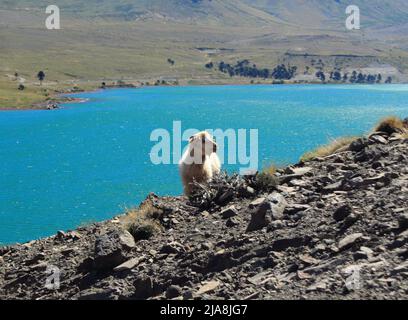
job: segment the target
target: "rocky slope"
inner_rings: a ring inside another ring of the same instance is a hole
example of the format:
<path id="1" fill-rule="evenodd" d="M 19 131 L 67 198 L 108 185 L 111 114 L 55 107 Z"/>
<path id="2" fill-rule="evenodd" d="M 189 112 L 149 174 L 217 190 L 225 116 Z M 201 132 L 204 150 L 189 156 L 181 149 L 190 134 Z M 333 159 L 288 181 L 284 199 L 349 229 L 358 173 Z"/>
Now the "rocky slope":
<path id="1" fill-rule="evenodd" d="M 408 299 L 408 140 L 385 133 L 376 133 L 367 138 L 360 139 L 336 154 L 278 171 L 279 185 L 271 189 L 252 183 L 250 178 L 225 178 L 223 187 L 211 186 L 205 191 L 207 201 L 193 201 L 194 205 L 184 197 L 162 198 L 150 195 L 142 206 L 156 213 L 149 216 L 160 228 L 147 240 L 136 240 L 122 225 L 122 217 L 37 241 L 0 249 L 0 299 L 243 299 Z M 60 273 L 60 289 L 46 288 L 47 271 L 51 266 L 59 267 Z M 132 234 L 142 238 L 143 233 L 132 230 Z"/>

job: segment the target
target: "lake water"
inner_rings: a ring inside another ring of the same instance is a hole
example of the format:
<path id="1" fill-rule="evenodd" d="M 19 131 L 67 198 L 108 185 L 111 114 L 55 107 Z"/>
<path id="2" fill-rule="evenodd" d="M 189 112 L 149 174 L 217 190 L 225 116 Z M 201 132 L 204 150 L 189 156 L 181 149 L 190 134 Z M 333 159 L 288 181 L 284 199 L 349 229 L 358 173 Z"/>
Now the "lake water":
<path id="1" fill-rule="evenodd" d="M 149 154 L 154 143 L 150 141 L 150 133 L 159 127 L 172 131 L 173 121 L 180 120 L 183 129 L 259 129 L 259 167 L 272 162 L 279 164 L 295 163 L 303 153 L 336 137 L 364 134 L 382 117 L 392 114 L 404 117 L 408 116 L 408 85 L 339 86 L 301 85 L 295 86 L 214 86 L 192 87 L 161 87 L 137 89 L 117 89 L 75 95 L 90 100 L 84 103 L 65 105 L 63 109 L 52 111 L 0 111 L 0 244 L 26 241 L 54 234 L 58 230 L 72 229 L 80 225 L 109 218 L 129 207 L 137 205 L 152 191 L 160 195 L 178 195 L 182 190 L 176 165 L 152 165 Z M 235 171 L 240 167 L 232 165 L 225 167 L 230 171 Z"/>

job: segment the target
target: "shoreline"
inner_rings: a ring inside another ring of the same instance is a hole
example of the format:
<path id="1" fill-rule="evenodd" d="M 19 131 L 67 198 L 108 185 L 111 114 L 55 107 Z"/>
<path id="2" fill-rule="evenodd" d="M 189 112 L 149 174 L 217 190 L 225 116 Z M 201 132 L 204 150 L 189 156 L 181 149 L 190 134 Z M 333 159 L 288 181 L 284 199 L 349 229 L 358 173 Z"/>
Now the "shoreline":
<path id="1" fill-rule="evenodd" d="M 97 86 L 94 88 L 75 91 L 71 88 L 63 90 L 59 90 L 59 92 L 51 95 L 51 99 L 46 100 L 34 103 L 29 106 L 18 108 L 8 107 L 4 108 L 0 108 L 0 112 L 5 111 L 17 111 L 40 110 L 45 110 L 49 111 L 51 110 L 60 109 L 62 104 L 79 103 L 83 103 L 89 101 L 89 99 L 77 98 L 69 97 L 72 95 L 97 92 L 102 90 L 121 89 L 136 89 L 162 87 L 191 87 L 214 86 L 273 86 L 299 86 L 303 85 L 312 86 L 318 85 L 333 86 L 337 85 L 356 86 L 372 86 L 374 85 L 379 86 L 408 85 L 408 82 L 404 82 L 388 84 L 382 83 L 378 84 L 352 83 L 336 83 L 332 82 L 324 83 L 313 82 L 299 83 L 292 82 L 276 83 L 253 83 L 231 82 L 223 83 L 225 82 L 213 82 L 209 83 L 203 82 L 198 82 L 193 84 L 189 84 L 187 82 L 195 81 L 193 78 L 188 80 L 182 80 L 187 83 L 183 84 L 164 84 L 142 85 L 135 85 L 133 80 L 129 84 L 109 85 L 105 87 Z"/>

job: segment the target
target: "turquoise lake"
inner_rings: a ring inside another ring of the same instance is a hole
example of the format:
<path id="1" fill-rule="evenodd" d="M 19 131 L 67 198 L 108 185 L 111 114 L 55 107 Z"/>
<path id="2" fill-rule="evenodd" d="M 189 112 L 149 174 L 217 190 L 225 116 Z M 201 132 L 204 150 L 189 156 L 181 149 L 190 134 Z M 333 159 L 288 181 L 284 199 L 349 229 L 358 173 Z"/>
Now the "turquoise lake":
<path id="1" fill-rule="evenodd" d="M 159 127 L 172 131 L 173 121 L 181 121 L 182 129 L 259 129 L 259 167 L 270 163 L 285 164 L 296 162 L 303 153 L 340 136 L 360 135 L 366 132 L 382 117 L 387 115 L 408 116 L 408 85 L 385 85 L 359 86 L 335 85 L 263 86 L 250 86 L 157 87 L 137 89 L 116 89 L 74 95 L 89 100 L 83 103 L 67 104 L 61 109 L 53 111 L 0 111 L 0 243 L 6 244 L 27 241 L 54 234 L 57 230 L 68 230 L 90 222 L 101 221 L 122 212 L 127 207 L 137 206 L 151 191 L 160 195 L 179 195 L 182 191 L 177 165 L 153 165 L 149 154 L 155 142 L 150 141 L 150 133 Z M 230 172 L 238 170 L 239 164 L 224 167 Z"/>

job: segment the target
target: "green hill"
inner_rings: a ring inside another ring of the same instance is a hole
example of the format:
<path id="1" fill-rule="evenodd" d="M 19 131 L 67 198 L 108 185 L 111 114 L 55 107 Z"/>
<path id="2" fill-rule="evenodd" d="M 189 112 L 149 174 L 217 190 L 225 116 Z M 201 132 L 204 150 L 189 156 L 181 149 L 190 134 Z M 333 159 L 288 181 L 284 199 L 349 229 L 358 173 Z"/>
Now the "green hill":
<path id="1" fill-rule="evenodd" d="M 228 81 L 248 83 L 248 79 L 231 79 L 225 74 L 203 67 L 208 61 L 234 63 L 238 60 L 247 59 L 261 67 L 272 68 L 280 63 L 296 65 L 300 75 L 316 60 L 322 60 L 328 73 L 332 68 L 388 68 L 403 81 L 408 69 L 408 3 L 404 0 L 383 1 L 375 0 L 357 0 L 352 3 L 360 6 L 362 31 L 345 31 L 345 9 L 349 2 L 342 0 L 319 1 L 315 0 L 170 0 L 58 0 L 53 2 L 61 8 L 61 30 L 47 30 L 44 23 L 46 18 L 45 9 L 50 3 L 46 0 L 1 0 L 0 5 L 0 84 L 6 82 L 8 86 L 15 87 L 9 80 L 16 71 L 30 84 L 35 82 L 35 76 L 40 69 L 47 73 L 45 84 L 74 85 L 89 85 L 89 81 L 97 83 L 120 79 L 129 80 L 152 81 L 162 78 L 176 78 L 187 83 L 206 83 Z M 0 96 L 0 104 L 6 100 Z M 176 63 L 168 64 L 169 58 Z M 313 68 L 308 72 L 315 73 Z"/>

